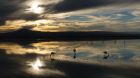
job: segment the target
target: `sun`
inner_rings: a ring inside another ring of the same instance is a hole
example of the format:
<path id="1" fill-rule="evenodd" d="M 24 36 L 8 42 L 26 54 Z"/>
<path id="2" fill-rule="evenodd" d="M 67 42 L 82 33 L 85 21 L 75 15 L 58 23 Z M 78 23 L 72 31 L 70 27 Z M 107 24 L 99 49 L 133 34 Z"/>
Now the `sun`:
<path id="1" fill-rule="evenodd" d="M 42 4 L 40 2 L 36 1 L 33 2 L 28 6 L 31 7 L 26 10 L 29 12 L 31 12 L 36 14 L 40 14 L 44 12 L 44 8 L 40 6 Z"/>
<path id="2" fill-rule="evenodd" d="M 32 12 L 39 14 L 43 12 L 43 8 L 41 7 L 39 7 L 39 3 L 35 2 L 37 3 L 34 3 L 32 4 L 30 9 L 31 9 Z"/>

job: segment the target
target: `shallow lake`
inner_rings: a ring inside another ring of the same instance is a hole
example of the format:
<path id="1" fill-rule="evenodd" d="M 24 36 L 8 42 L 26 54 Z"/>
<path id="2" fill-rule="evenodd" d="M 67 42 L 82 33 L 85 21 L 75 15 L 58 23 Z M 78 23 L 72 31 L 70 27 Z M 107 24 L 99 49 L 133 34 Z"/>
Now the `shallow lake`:
<path id="1" fill-rule="evenodd" d="M 0 77 L 7 78 L 5 77 L 12 78 L 32 78 L 30 77 L 37 78 L 139 78 L 140 76 L 139 71 L 140 73 L 140 40 L 109 40 L 107 41 L 68 41 L 70 42 L 64 41 L 59 41 L 39 42 L 31 43 L 27 44 L 23 44 L 12 42 L 0 42 Z"/>

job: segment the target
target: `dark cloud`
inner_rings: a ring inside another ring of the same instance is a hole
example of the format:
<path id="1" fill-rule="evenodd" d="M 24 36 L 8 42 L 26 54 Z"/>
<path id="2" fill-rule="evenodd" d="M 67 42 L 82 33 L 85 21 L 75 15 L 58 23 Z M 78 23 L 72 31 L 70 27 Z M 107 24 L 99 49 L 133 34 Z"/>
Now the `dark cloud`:
<path id="1" fill-rule="evenodd" d="M 30 13 L 26 14 L 24 12 L 27 7 L 27 6 L 24 5 L 25 2 L 29 0 L 0 0 L 0 25 L 4 25 L 6 20 L 16 20 L 21 19 L 30 20 L 34 20 L 39 19 L 37 14 Z"/>
<path id="2" fill-rule="evenodd" d="M 25 14 L 21 13 L 21 15 L 19 12 L 19 15 L 13 15 L 9 18 L 18 19 L 28 20 L 26 21 L 30 20 L 34 20 L 41 19 L 38 14 L 30 13 Z"/>
<path id="3" fill-rule="evenodd" d="M 65 0 L 57 4 L 53 7 L 53 10 L 55 10 L 55 12 L 65 12 L 77 10 L 89 8 L 94 7 L 102 7 L 108 5 L 116 4 L 131 3 L 135 3 L 140 2 L 140 0 Z"/>
<path id="4" fill-rule="evenodd" d="M 13 19 L 8 16 L 13 13 L 22 8 L 21 4 L 23 1 L 27 1 L 25 0 L 0 0 L 0 25 L 3 25 L 4 24 L 6 20 L 11 19 Z"/>
<path id="5" fill-rule="evenodd" d="M 95 7 L 103 7 L 107 5 L 110 5 L 118 3 L 120 4 L 123 3 L 139 3 L 140 1 L 140 0 L 65 0 L 61 1 L 57 3 L 53 3 L 48 5 L 49 4 L 45 5 L 39 5 L 42 7 L 46 8 L 45 11 L 46 9 L 46 13 L 58 13 L 73 11 L 83 9 Z M 16 20 L 20 19 L 31 20 L 35 20 L 40 19 L 39 16 L 39 15 L 32 13 L 24 13 L 28 6 L 24 5 L 25 1 L 26 2 L 30 0 L 0 0 L 0 25 L 4 25 L 6 20 Z M 46 0 L 46 4 L 47 2 L 47 0 Z"/>

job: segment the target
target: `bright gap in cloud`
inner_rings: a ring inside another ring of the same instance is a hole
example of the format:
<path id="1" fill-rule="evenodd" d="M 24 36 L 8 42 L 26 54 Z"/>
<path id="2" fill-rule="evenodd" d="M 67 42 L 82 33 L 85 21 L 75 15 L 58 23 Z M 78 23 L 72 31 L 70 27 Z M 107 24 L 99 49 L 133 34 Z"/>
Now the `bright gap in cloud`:
<path id="1" fill-rule="evenodd" d="M 26 8 L 27 12 L 31 12 L 36 14 L 40 14 L 44 12 L 44 8 L 40 6 L 42 4 L 41 1 L 37 0 L 33 0 L 35 1 L 31 1 L 28 6 L 30 7 L 27 9 Z"/>

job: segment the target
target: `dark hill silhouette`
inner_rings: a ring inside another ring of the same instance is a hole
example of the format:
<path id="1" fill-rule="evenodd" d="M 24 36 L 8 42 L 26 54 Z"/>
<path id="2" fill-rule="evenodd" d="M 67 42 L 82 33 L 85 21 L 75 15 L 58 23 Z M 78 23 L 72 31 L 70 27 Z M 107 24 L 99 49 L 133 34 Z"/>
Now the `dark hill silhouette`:
<path id="1" fill-rule="evenodd" d="M 139 33 L 135 33 L 119 32 L 109 32 L 101 31 L 85 32 L 45 32 L 33 31 L 25 29 L 21 29 L 16 31 L 4 33 L 0 33 L 0 38 L 1 40 L 8 39 L 8 40 L 11 39 L 22 39 L 27 40 L 25 39 L 29 40 L 40 39 L 45 40 L 43 39 L 52 40 L 60 40 L 58 39 L 62 40 L 60 39 L 65 40 L 74 40 L 85 39 L 89 39 L 94 40 L 99 39 L 103 40 L 104 39 L 140 39 L 140 35 Z"/>

